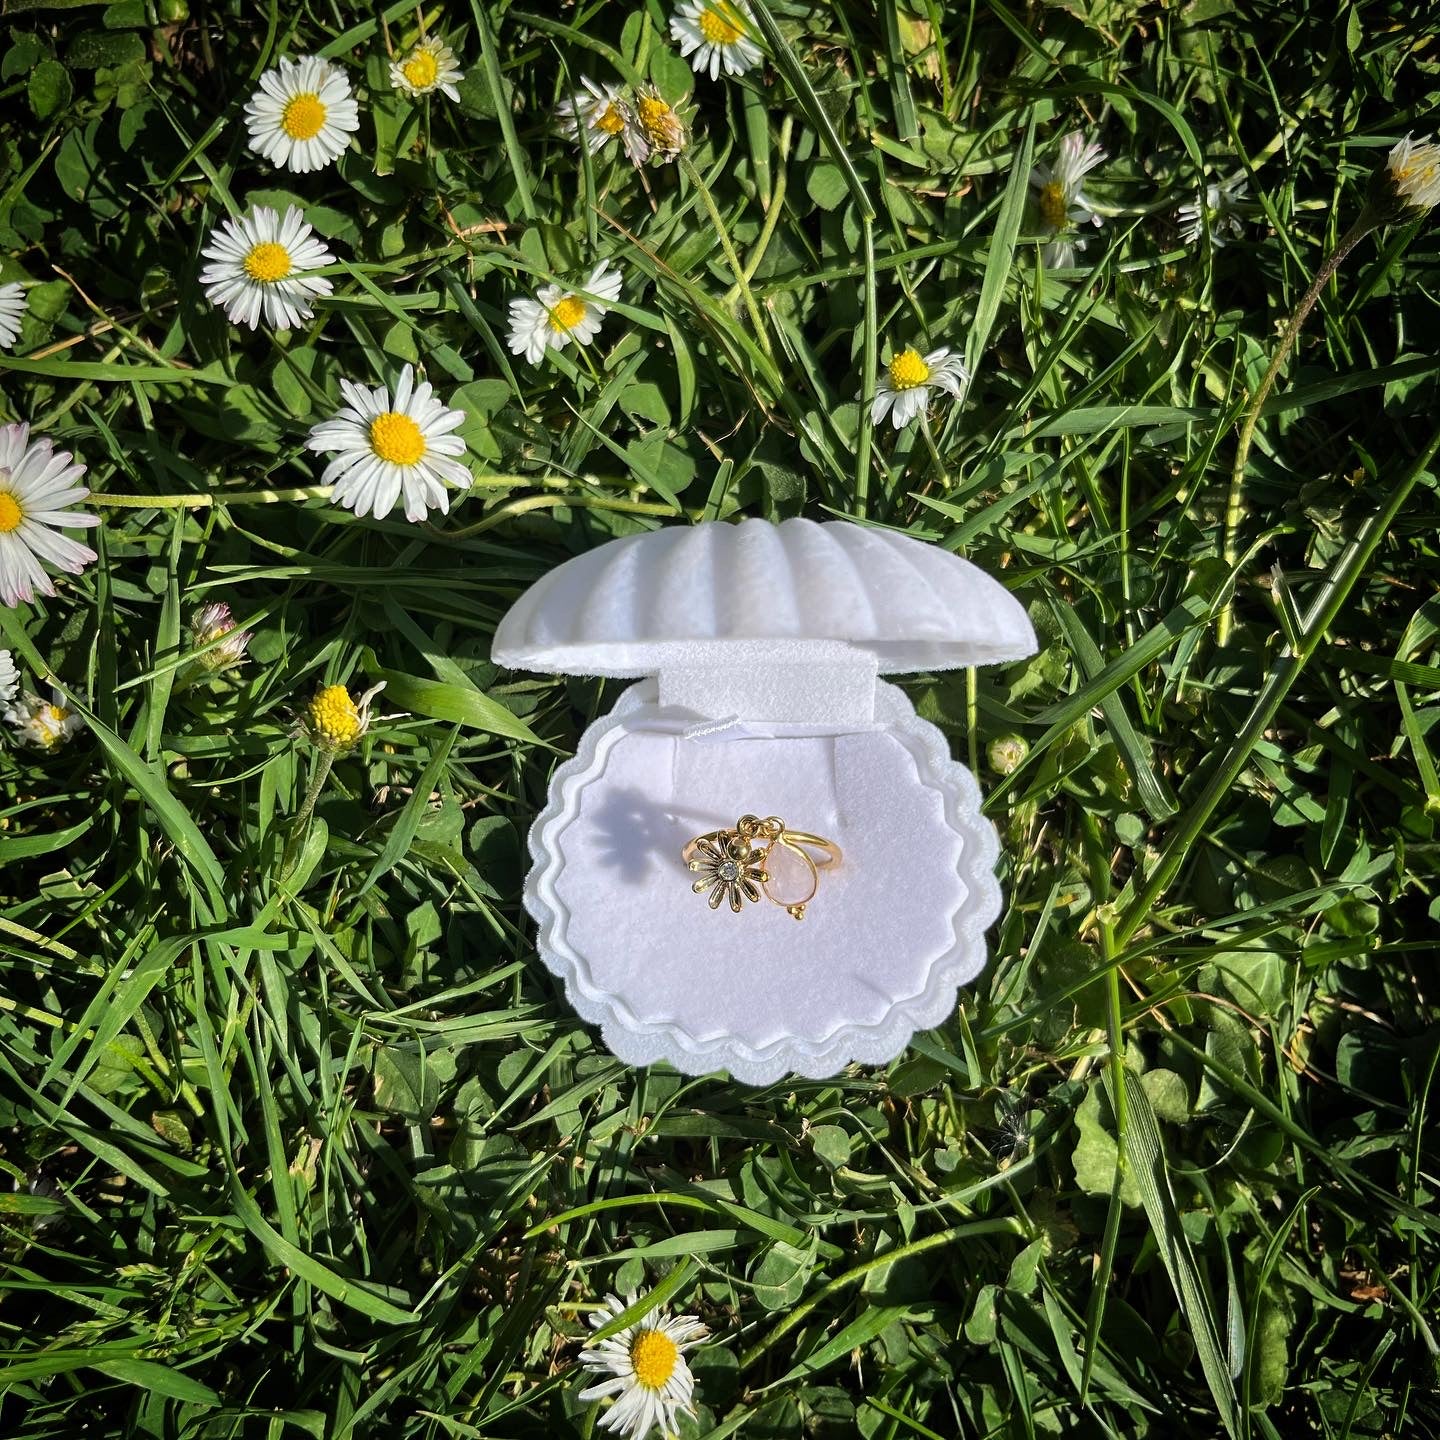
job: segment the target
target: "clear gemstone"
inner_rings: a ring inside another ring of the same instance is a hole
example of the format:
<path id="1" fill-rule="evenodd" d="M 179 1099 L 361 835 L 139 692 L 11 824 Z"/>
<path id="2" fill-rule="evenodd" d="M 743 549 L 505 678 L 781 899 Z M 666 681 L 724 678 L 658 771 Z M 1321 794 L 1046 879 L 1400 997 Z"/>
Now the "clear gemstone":
<path id="1" fill-rule="evenodd" d="M 718 871 L 719 878 L 727 882 L 735 882 L 739 877 L 739 866 L 733 861 L 725 861 L 719 866 Z"/>

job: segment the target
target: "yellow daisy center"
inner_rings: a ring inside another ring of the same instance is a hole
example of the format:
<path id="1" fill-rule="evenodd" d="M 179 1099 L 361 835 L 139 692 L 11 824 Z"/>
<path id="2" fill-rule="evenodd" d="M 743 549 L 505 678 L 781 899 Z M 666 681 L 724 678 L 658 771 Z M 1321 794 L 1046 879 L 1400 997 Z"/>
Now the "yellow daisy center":
<path id="1" fill-rule="evenodd" d="M 69 718 L 70 712 L 67 707 L 46 703 L 37 708 L 32 717 L 32 722 L 41 737 L 47 745 L 54 745 L 60 738 L 64 724 Z"/>
<path id="2" fill-rule="evenodd" d="M 409 83 L 417 89 L 428 89 L 435 84 L 438 74 L 438 62 L 433 51 L 425 49 L 416 49 L 402 67 L 402 72 Z"/>
<path id="3" fill-rule="evenodd" d="M 666 102 L 656 96 L 641 96 L 637 102 L 637 114 L 642 129 L 649 140 L 655 145 L 665 145 L 669 140 L 675 125 L 673 112 Z"/>
<path id="4" fill-rule="evenodd" d="M 426 440 L 419 426 L 410 416 L 388 410 L 372 420 L 369 427 L 369 442 L 374 454 L 383 461 L 401 466 L 409 466 L 418 463 L 425 455 L 427 448 Z"/>
<path id="5" fill-rule="evenodd" d="M 17 498 L 9 492 L 0 491 L 0 534 L 10 533 L 20 526 L 24 518 L 24 512 Z"/>
<path id="6" fill-rule="evenodd" d="M 1427 150 L 1413 154 L 1406 163 L 1396 167 L 1392 173 L 1397 186 L 1406 191 L 1418 189 L 1433 182 L 1440 165 L 1440 151 L 1428 146 Z"/>
<path id="7" fill-rule="evenodd" d="M 638 1334 L 631 1345 L 630 1358 L 635 1378 L 640 1385 L 652 1390 L 662 1389 L 673 1374 L 679 1357 L 679 1352 L 674 1342 L 660 1330 L 646 1329 Z"/>
<path id="8" fill-rule="evenodd" d="M 1038 210 L 1043 223 L 1048 229 L 1057 230 L 1065 227 L 1068 217 L 1068 208 L 1063 186 L 1057 181 L 1051 181 L 1041 188 L 1038 195 Z"/>
<path id="9" fill-rule="evenodd" d="M 897 390 L 902 391 L 911 389 L 923 384 L 930 378 L 931 370 L 919 353 L 913 347 L 905 350 L 893 358 L 888 367 L 892 385 Z"/>
<path id="10" fill-rule="evenodd" d="M 573 295 L 566 295 L 549 312 L 552 325 L 557 329 L 569 332 L 585 320 L 587 309 L 585 302 Z"/>
<path id="11" fill-rule="evenodd" d="M 303 92 L 295 95 L 288 101 L 282 114 L 281 125 L 286 135 L 293 140 L 302 141 L 314 138 L 324 126 L 327 116 L 327 108 L 314 92 Z"/>
<path id="12" fill-rule="evenodd" d="M 743 27 L 737 23 L 732 15 L 717 7 L 707 7 L 701 14 L 698 21 L 698 26 L 704 39 L 711 44 L 726 46 L 733 44 L 743 36 Z"/>
<path id="13" fill-rule="evenodd" d="M 624 118 L 616 104 L 611 102 L 604 111 L 592 121 L 593 127 L 609 135 L 619 135 L 624 129 L 625 123 Z"/>
<path id="14" fill-rule="evenodd" d="M 338 684 L 322 688 L 310 702 L 308 716 L 311 730 L 320 741 L 341 749 L 353 744 L 362 733 L 362 723 L 360 714 L 346 687 Z"/>
<path id="15" fill-rule="evenodd" d="M 251 249 L 244 259 L 243 267 L 247 275 L 254 281 L 268 284 L 284 280 L 292 273 L 293 265 L 290 254 L 284 246 L 276 242 L 260 242 Z"/>

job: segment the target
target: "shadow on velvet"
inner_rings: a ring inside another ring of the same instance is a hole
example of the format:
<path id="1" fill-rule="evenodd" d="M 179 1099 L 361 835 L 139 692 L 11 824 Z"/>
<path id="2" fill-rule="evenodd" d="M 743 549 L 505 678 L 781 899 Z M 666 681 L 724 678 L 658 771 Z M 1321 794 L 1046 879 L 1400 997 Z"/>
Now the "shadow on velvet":
<path id="1" fill-rule="evenodd" d="M 616 872 L 623 883 L 638 885 L 648 881 L 658 863 L 674 873 L 678 878 L 686 873 L 680 852 L 691 838 L 734 823 L 733 817 L 723 820 L 695 811 L 678 810 L 658 803 L 633 787 L 616 789 L 597 805 L 591 822 L 596 833 L 595 858 L 600 865 Z"/>

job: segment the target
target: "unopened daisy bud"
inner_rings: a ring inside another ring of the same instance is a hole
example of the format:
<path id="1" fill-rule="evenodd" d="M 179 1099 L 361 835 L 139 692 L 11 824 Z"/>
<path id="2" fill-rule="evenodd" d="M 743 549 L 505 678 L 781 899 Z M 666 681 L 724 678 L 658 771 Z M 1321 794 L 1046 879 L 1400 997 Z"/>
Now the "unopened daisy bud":
<path id="1" fill-rule="evenodd" d="M 1018 769 L 1028 755 L 1030 746 L 1022 736 L 1010 735 L 993 740 L 987 748 L 987 759 L 992 770 L 1002 776 L 1008 776 Z"/>
<path id="2" fill-rule="evenodd" d="M 6 707 L 4 718 L 14 729 L 17 742 L 48 753 L 58 750 L 82 725 L 81 717 L 65 704 L 63 695 L 56 689 L 51 703 L 36 694 L 26 691 Z"/>
<path id="3" fill-rule="evenodd" d="M 215 602 L 204 606 L 193 615 L 191 623 L 191 632 L 196 650 L 195 661 L 208 670 L 217 672 L 242 663 L 253 633 L 238 629 L 228 603 Z"/>
<path id="4" fill-rule="evenodd" d="M 18 689 L 18 675 L 10 650 L 0 650 L 0 704 L 7 702 L 13 698 Z"/>
<path id="5" fill-rule="evenodd" d="M 1393 221 L 1422 214 L 1440 203 L 1440 146 L 1423 137 L 1417 142 L 1408 134 L 1392 148 L 1384 165 L 1377 168 L 1372 177 L 1369 197 L 1372 208 L 1384 220 Z"/>
<path id="6" fill-rule="evenodd" d="M 355 701 L 346 686 L 339 684 L 324 686 L 318 690 L 307 706 L 301 721 L 304 732 L 316 747 L 334 753 L 343 753 L 353 748 L 368 731 L 370 724 L 370 704 L 373 698 L 385 686 L 383 681 L 367 690 Z"/>
<path id="7" fill-rule="evenodd" d="M 653 86 L 646 86 L 636 94 L 633 110 L 627 118 L 631 126 L 645 142 L 651 154 L 659 157 L 663 161 L 674 161 L 687 146 L 686 128 L 677 113 L 659 94 Z"/>

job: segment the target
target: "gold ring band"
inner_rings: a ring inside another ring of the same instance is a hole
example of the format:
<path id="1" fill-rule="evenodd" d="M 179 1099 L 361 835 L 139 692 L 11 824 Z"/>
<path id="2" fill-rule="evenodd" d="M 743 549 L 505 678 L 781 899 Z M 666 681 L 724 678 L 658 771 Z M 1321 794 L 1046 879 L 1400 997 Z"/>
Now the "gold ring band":
<path id="1" fill-rule="evenodd" d="M 757 904 L 762 897 L 786 910 L 795 920 L 803 920 L 806 908 L 818 890 L 820 871 L 839 865 L 844 858 L 840 847 L 826 838 L 807 832 L 788 828 L 780 818 L 743 815 L 731 829 L 719 829 L 693 838 L 684 845 L 681 857 L 689 870 L 700 877 L 691 885 L 695 894 L 709 892 L 709 906 L 715 910 L 725 900 L 734 914 L 740 912 L 746 899 Z M 786 900 L 772 893 L 768 860 L 776 845 L 782 845 L 802 860 L 810 874 L 810 887 L 806 895 Z"/>

